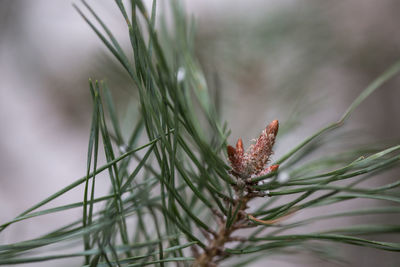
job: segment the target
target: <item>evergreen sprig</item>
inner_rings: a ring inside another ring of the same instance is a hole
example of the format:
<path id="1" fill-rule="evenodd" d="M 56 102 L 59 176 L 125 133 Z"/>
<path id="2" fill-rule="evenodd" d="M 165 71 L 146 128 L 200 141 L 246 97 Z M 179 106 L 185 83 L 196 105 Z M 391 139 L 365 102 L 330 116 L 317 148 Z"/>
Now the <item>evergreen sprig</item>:
<path id="1" fill-rule="evenodd" d="M 319 138 L 343 125 L 357 107 L 370 95 L 400 71 L 400 62 L 395 64 L 371 83 L 350 106 L 340 119 L 315 133 L 278 159 L 267 172 L 244 171 L 234 164 L 235 153 L 241 145 L 226 152 L 226 140 L 230 132 L 227 126 L 221 124 L 216 103 L 208 89 L 206 80 L 194 55 L 193 25 L 188 22 L 182 4 L 177 1 L 170 1 L 170 19 L 156 15 L 157 2 L 153 1 L 150 12 L 141 0 L 131 0 L 129 10 L 121 0 L 115 0 L 127 27 L 133 56 L 125 52 L 106 24 L 86 2 L 82 1 L 85 12 L 78 6 L 73 5 L 79 13 L 130 76 L 133 89 L 139 92 L 138 120 L 128 137 L 121 128 L 111 91 L 104 82 L 88 81 L 93 103 L 93 113 L 89 139 L 86 175 L 23 212 L 14 219 L 0 225 L 1 232 L 14 223 L 23 223 L 31 218 L 78 208 L 82 209 L 82 218 L 36 238 L 11 244 L 0 245 L 0 264 L 16 264 L 79 257 L 84 260 L 83 266 L 128 266 L 165 265 L 170 262 L 201 266 L 214 266 L 237 255 L 250 255 L 235 266 L 241 266 L 272 254 L 307 250 L 321 253 L 325 246 L 314 247 L 310 241 L 336 242 L 392 251 L 400 251 L 400 243 L 388 242 L 369 239 L 370 234 L 400 234 L 400 224 L 370 224 L 308 232 L 306 227 L 312 223 L 339 217 L 396 214 L 400 213 L 399 181 L 372 188 L 358 186 L 361 182 L 376 177 L 378 173 L 399 165 L 400 145 L 367 152 L 356 150 L 320 158 L 304 163 L 292 159 L 306 157 L 314 151 L 305 149 Z M 383 200 L 384 206 L 338 211 L 330 209 L 334 204 L 356 199 L 368 199 Z M 39 209 L 78 186 L 84 186 L 83 201 L 47 209 Z M 102 172 L 107 172 L 111 187 L 107 195 L 95 198 L 96 182 Z M 295 215 L 323 206 L 328 213 L 309 215 L 298 220 Z M 52 252 L 67 246 L 77 249 L 74 253 Z M 247 155 L 255 159 L 257 143 Z M 268 157 L 262 164 L 264 168 L 272 151 L 273 140 L 268 151 Z M 104 153 L 106 164 L 99 163 L 100 153 Z M 262 196 L 258 204 L 250 201 Z M 315 149 L 323 149 L 323 141 Z M 227 155 L 232 160 L 229 166 Z M 289 232 L 297 228 L 296 234 Z"/>

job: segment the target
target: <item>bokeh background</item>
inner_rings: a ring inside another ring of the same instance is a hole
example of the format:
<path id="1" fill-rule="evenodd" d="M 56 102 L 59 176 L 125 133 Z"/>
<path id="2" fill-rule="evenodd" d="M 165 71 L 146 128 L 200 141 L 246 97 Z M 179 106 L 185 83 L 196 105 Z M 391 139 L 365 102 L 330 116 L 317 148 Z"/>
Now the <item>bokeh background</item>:
<path id="1" fill-rule="evenodd" d="M 394 0 L 333 1 L 295 0 L 259 0 L 237 1 L 190 0 L 185 2 L 188 14 L 192 14 L 196 22 L 196 52 L 211 88 L 218 88 L 222 116 L 232 130 L 230 143 L 242 136 L 246 146 L 270 120 L 276 119 L 298 125 L 277 146 L 276 152 L 278 156 L 321 127 L 338 119 L 355 97 L 376 77 L 400 58 L 400 1 Z M 92 108 L 87 78 L 106 79 L 120 107 L 118 111 L 126 124 L 130 123 L 128 114 L 136 96 L 131 89 L 128 78 L 72 6 L 73 1 L 67 0 L 58 1 L 44 0 L 27 1 L 19 0 L 0 0 L 0 222 L 10 220 L 24 210 L 85 174 L 87 146 Z M 382 143 L 400 141 L 400 78 L 396 77 L 373 94 L 353 115 L 348 123 L 350 128 L 359 130 L 336 144 L 344 146 L 359 142 Z M 278 266 L 399 266 L 400 256 L 394 253 L 349 247 L 344 248 L 342 254 L 348 263 L 330 263 L 304 255 L 272 257 L 267 263 Z M 13 242 L 35 237 L 64 222 L 66 217 L 51 215 L 24 223 L 16 224 L 0 235 L 0 243 Z M 119 40 L 128 47 L 128 36 L 122 19 L 113 1 L 88 1 L 111 27 Z M 79 188 L 53 203 L 57 205 L 78 201 L 82 198 L 83 189 Z M 69 218 L 79 218 L 81 210 L 73 210 L 63 215 Z M 383 179 L 395 180 L 399 178 L 399 172 L 395 170 Z M 106 190 L 107 185 L 99 183 L 99 191 Z M 252 266 L 265 266 L 265 261 Z"/>

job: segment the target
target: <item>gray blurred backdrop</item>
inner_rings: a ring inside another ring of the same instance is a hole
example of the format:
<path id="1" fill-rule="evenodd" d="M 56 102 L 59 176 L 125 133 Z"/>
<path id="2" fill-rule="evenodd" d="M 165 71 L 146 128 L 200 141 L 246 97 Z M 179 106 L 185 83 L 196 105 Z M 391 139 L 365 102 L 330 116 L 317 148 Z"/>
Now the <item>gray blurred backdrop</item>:
<path id="1" fill-rule="evenodd" d="M 196 21 L 196 52 L 211 87 L 217 89 L 220 97 L 222 117 L 228 122 L 232 131 L 230 143 L 242 136 L 246 146 L 272 119 L 297 123 L 297 128 L 278 144 L 276 154 L 280 154 L 321 127 L 337 119 L 367 84 L 400 58 L 400 0 L 329 1 L 298 0 L 252 0 L 244 1 L 222 0 L 186 0 L 188 13 L 194 14 Z M 70 0 L 55 1 L 47 0 L 0 0 L 0 221 L 10 220 L 22 211 L 85 174 L 87 146 L 92 108 L 87 78 L 106 79 L 113 90 L 122 117 L 130 110 L 130 100 L 136 98 L 129 86 L 127 77 L 94 34 L 72 7 Z M 398 140 L 400 136 L 400 78 L 395 78 L 374 94 L 357 110 L 349 122 L 354 129 L 362 129 L 362 135 L 357 135 L 356 142 L 363 140 L 373 143 Z M 281 266 L 400 266 L 398 254 L 350 247 L 343 248 L 343 256 L 349 263 L 329 263 L 303 255 L 293 255 L 274 257 L 265 262 L 258 262 L 251 266 Z M 0 243 L 14 242 L 38 236 L 68 219 L 79 218 L 82 210 L 73 210 L 62 217 L 54 215 L 33 220 L 28 223 L 16 224 L 0 235 Z M 128 36 L 121 17 L 113 1 L 89 1 L 116 33 L 117 37 L 128 47 Z M 79 188 L 53 203 L 57 205 L 81 200 L 83 189 Z M 385 179 L 398 179 L 398 170 L 390 173 Z M 106 185 L 98 180 L 99 194 L 106 191 Z M 70 262 L 64 262 L 64 266 L 70 266 Z M 129 124 L 129 115 L 125 121 Z"/>

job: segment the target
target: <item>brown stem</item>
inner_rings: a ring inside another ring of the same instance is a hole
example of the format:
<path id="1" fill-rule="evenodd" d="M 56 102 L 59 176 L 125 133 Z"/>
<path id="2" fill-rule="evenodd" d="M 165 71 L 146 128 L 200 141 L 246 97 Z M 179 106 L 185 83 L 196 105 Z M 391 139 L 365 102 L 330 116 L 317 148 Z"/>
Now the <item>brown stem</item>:
<path id="1" fill-rule="evenodd" d="M 224 247 L 227 242 L 235 241 L 238 240 L 242 241 L 244 240 L 237 237 L 231 237 L 231 234 L 235 231 L 242 228 L 242 222 L 246 217 L 245 209 L 247 209 L 247 204 L 251 199 L 248 194 L 245 196 L 243 196 L 237 200 L 233 210 L 237 210 L 239 204 L 240 206 L 236 218 L 233 219 L 233 222 L 230 228 L 226 228 L 226 221 L 224 218 L 220 218 L 219 228 L 216 235 L 209 241 L 209 245 L 204 249 L 204 252 L 196 257 L 196 260 L 193 266 L 200 267 L 212 267 L 217 266 L 216 261 L 216 256 L 222 256 L 224 252 Z"/>

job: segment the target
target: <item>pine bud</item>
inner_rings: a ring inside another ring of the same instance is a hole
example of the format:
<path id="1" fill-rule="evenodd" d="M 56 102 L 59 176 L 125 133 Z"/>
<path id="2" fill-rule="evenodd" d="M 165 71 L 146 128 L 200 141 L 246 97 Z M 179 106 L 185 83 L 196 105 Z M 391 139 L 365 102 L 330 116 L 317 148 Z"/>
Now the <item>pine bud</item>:
<path id="1" fill-rule="evenodd" d="M 244 152 L 243 146 L 242 139 L 237 140 L 236 148 L 229 146 L 227 148 L 228 157 L 231 164 L 232 169 L 232 173 L 239 178 L 245 179 L 251 177 L 263 175 L 276 170 L 279 166 L 274 165 L 267 168 L 267 164 L 272 153 L 272 148 L 275 142 L 275 138 L 277 134 L 279 128 L 279 124 L 277 120 L 274 120 L 268 125 L 259 137 L 254 144 L 249 147 L 248 151 Z"/>

